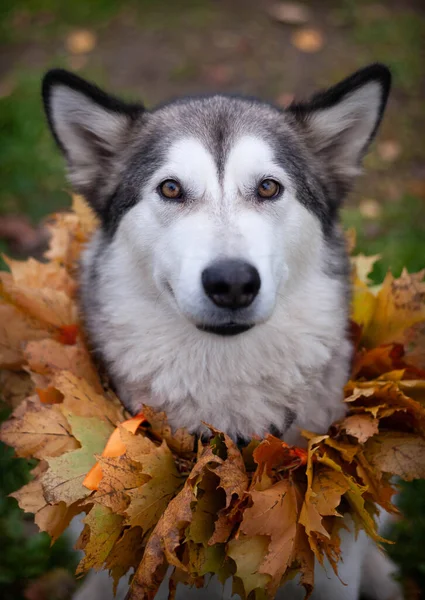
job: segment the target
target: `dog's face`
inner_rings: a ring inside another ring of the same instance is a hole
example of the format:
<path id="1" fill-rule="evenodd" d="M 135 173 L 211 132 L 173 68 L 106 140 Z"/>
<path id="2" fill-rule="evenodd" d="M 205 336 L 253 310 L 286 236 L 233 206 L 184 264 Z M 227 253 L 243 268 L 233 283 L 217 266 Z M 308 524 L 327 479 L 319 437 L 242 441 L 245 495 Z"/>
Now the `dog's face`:
<path id="1" fill-rule="evenodd" d="M 76 77 L 63 71 L 52 71 L 45 78 L 44 95 L 48 118 L 57 141 L 67 157 L 70 179 L 76 190 L 83 193 L 98 213 L 111 247 L 133 266 L 133 276 L 143 281 L 143 293 L 151 294 L 153 299 L 182 314 L 199 329 L 223 335 L 238 334 L 268 319 L 273 312 L 277 297 L 289 293 L 297 280 L 316 268 L 328 239 L 333 235 L 339 205 L 379 124 L 388 94 L 390 78 L 387 68 L 377 65 L 365 69 L 308 103 L 295 105 L 284 111 L 258 101 L 222 96 L 181 100 L 149 112 L 137 105 L 129 105 L 108 96 Z"/>

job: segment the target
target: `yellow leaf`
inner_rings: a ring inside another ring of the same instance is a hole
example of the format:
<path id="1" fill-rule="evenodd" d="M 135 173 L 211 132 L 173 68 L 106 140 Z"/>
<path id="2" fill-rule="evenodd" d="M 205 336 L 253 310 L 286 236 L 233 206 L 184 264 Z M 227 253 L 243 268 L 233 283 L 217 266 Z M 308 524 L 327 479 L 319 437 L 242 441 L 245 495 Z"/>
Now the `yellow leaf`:
<path id="1" fill-rule="evenodd" d="M 364 331 L 364 341 L 370 347 L 387 343 L 404 342 L 404 334 L 407 329 L 416 324 L 425 320 L 425 284 L 423 280 L 425 271 L 413 275 L 409 274 L 404 270 L 400 278 L 396 279 L 388 273 L 380 290 L 377 295 L 373 315 Z"/>
<path id="2" fill-rule="evenodd" d="M 0 439 L 5 443 L 14 447 L 17 455 L 25 458 L 32 457 L 40 459 L 59 456 L 64 453 L 79 447 L 79 443 L 72 434 L 68 422 L 57 405 L 43 405 L 36 396 L 28 399 L 20 404 L 9 419 L 2 424 L 0 431 Z"/>
<path id="3" fill-rule="evenodd" d="M 95 48 L 97 40 L 96 35 L 93 31 L 81 29 L 73 31 L 67 36 L 66 41 L 66 46 L 68 51 L 73 54 L 85 54 L 91 52 Z"/>
<path id="4" fill-rule="evenodd" d="M 239 535 L 238 538 L 230 541 L 228 547 L 228 556 L 232 558 L 236 564 L 236 569 L 235 578 L 239 579 L 244 587 L 241 590 L 234 586 L 233 593 L 239 593 L 244 597 L 248 596 L 254 589 L 264 589 L 271 580 L 271 576 L 267 574 L 259 572 L 260 565 L 264 560 L 267 554 L 270 540 L 268 535 L 259 535 L 251 536 Z M 244 596 L 239 592 L 245 592 Z"/>
<path id="5" fill-rule="evenodd" d="M 316 29 L 310 28 L 303 28 L 298 30 L 292 35 L 291 40 L 293 45 L 299 50 L 306 53 L 315 53 L 321 50 L 324 44 L 324 38 L 323 33 Z"/>
<path id="6" fill-rule="evenodd" d="M 95 504 L 83 521 L 85 525 L 76 547 L 84 550 L 85 555 L 78 565 L 76 575 L 86 573 L 89 569 L 93 568 L 97 570 L 101 569 L 113 548 L 121 533 L 122 527 L 123 517 L 115 514 L 108 508 L 101 505 Z"/>

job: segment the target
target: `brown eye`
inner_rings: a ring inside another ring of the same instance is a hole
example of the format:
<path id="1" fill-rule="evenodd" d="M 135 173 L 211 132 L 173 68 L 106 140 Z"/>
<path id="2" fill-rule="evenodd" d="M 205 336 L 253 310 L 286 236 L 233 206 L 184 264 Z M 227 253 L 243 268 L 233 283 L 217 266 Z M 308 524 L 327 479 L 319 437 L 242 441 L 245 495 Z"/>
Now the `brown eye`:
<path id="1" fill-rule="evenodd" d="M 272 199 L 276 198 L 280 191 L 280 185 L 275 181 L 271 179 L 263 179 L 258 186 L 257 191 L 258 196 L 263 199 Z"/>
<path id="2" fill-rule="evenodd" d="M 181 200 L 183 196 L 182 186 L 175 180 L 169 179 L 160 184 L 158 190 L 162 197 L 166 199 L 173 200 Z"/>

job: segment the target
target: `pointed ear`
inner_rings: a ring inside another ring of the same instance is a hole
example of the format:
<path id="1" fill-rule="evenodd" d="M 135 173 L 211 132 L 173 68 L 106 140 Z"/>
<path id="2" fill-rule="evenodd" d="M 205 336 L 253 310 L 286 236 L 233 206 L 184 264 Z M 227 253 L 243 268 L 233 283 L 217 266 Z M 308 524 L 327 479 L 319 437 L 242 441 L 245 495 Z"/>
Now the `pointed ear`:
<path id="1" fill-rule="evenodd" d="M 141 105 L 128 104 L 108 95 L 95 86 L 73 74 L 61 69 L 56 69 L 48 72 L 44 77 L 42 89 L 45 110 L 51 130 L 56 141 L 66 158 L 68 165 L 68 175 L 71 183 L 76 191 L 84 195 L 93 205 L 96 210 L 101 210 L 101 203 L 107 187 L 112 185 L 110 169 L 117 155 L 124 146 L 130 129 L 143 110 Z"/>
<path id="2" fill-rule="evenodd" d="M 314 152 L 322 158 L 344 190 L 348 187 L 351 179 L 360 172 L 361 161 L 380 124 L 386 104 L 391 84 L 391 74 L 386 66 L 378 64 L 373 64 L 355 73 L 335 86 L 314 96 L 310 102 L 291 105 L 288 109 L 307 135 L 307 141 Z"/>

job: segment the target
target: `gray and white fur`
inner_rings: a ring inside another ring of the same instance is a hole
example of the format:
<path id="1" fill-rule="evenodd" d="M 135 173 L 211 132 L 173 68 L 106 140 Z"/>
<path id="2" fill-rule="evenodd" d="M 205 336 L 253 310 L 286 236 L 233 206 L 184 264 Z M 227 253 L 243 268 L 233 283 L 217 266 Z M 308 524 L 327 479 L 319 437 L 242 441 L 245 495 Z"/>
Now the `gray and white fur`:
<path id="1" fill-rule="evenodd" d="M 348 338 L 349 292 L 349 264 L 338 216 L 339 208 L 361 166 L 362 159 L 380 123 L 390 87 L 390 73 L 383 65 L 371 65 L 306 103 L 294 104 L 285 111 L 255 99 L 220 95 L 179 99 L 150 111 L 139 105 L 130 105 L 108 95 L 74 75 L 58 69 L 47 73 L 42 92 L 51 129 L 67 160 L 69 178 L 75 190 L 85 196 L 100 217 L 101 226 L 85 250 L 82 262 L 82 313 L 93 348 L 106 367 L 124 405 L 134 414 L 144 402 L 167 413 L 171 426 L 201 433 L 206 421 L 236 439 L 277 431 L 288 443 L 301 443 L 300 428 L 325 433 L 331 423 L 345 414 L 341 391 L 348 375 L 352 349 Z M 361 566 L 367 556 L 383 567 L 363 570 L 370 581 L 363 582 L 376 600 L 398 600 L 402 596 L 389 574 L 392 567 L 365 539 L 355 542 L 351 534 L 344 543 L 349 563 L 342 566 L 350 585 L 344 586 L 329 572 L 318 576 L 314 599 L 359 600 Z"/>

